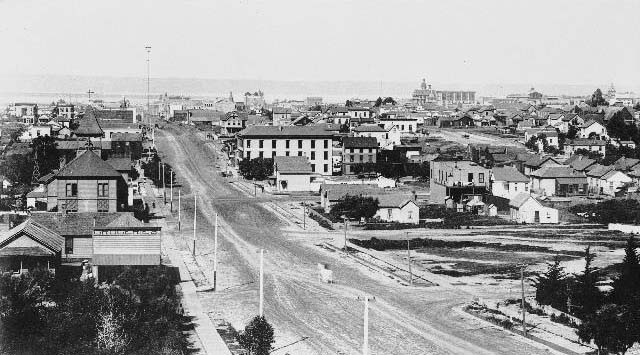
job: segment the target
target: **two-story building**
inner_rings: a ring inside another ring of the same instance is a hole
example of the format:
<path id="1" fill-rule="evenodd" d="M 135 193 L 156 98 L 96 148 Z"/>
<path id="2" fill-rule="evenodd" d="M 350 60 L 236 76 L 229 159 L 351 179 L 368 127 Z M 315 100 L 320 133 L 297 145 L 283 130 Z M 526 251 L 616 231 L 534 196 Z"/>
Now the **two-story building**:
<path id="1" fill-rule="evenodd" d="M 251 126 L 237 134 L 237 150 L 236 160 L 251 159 L 260 157 L 267 158 L 272 158 L 276 156 L 306 156 L 309 160 L 313 172 L 323 175 L 332 175 L 332 156 L 334 133 L 328 130 L 325 125 L 313 125 L 309 126 Z"/>
<path id="2" fill-rule="evenodd" d="M 393 150 L 395 146 L 399 146 L 401 143 L 401 133 L 395 125 L 388 128 L 384 127 L 384 125 L 366 124 L 354 128 L 353 131 L 354 136 L 359 137 L 374 137 L 378 143 L 379 148 L 383 150 Z"/>
<path id="3" fill-rule="evenodd" d="M 502 197 L 510 200 L 520 193 L 529 193 L 529 179 L 515 168 L 513 167 L 499 167 L 497 168 L 493 168 L 491 172 L 491 191 L 494 196 Z"/>
<path id="4" fill-rule="evenodd" d="M 127 202 L 127 187 L 122 175 L 109 164 L 103 160 L 91 150 L 87 150 L 72 160 L 59 171 L 47 187 L 47 210 L 65 212 L 115 212 L 123 209 Z"/>
<path id="5" fill-rule="evenodd" d="M 394 126 L 398 129 L 401 134 L 408 134 L 417 132 L 418 120 L 414 118 L 404 117 L 397 117 L 393 118 L 384 118 L 380 119 L 380 123 L 385 129 L 389 129 Z"/>
<path id="6" fill-rule="evenodd" d="M 371 137 L 345 137 L 342 142 L 343 146 L 342 155 L 343 156 L 342 163 L 342 171 L 344 175 L 350 175 L 355 174 L 353 165 L 367 163 L 375 163 L 378 150 L 378 144 L 375 138 Z"/>
<path id="7" fill-rule="evenodd" d="M 469 161 L 432 161 L 430 169 L 430 188 L 431 192 L 430 199 L 432 203 L 445 204 L 450 200 L 454 203 L 461 204 L 466 199 L 476 196 L 483 196 L 487 194 L 490 183 L 490 170 L 476 163 Z"/>
<path id="8" fill-rule="evenodd" d="M 281 125 L 287 125 L 291 123 L 292 111 L 290 108 L 276 107 L 274 107 L 272 111 L 272 121 L 274 126 Z"/>

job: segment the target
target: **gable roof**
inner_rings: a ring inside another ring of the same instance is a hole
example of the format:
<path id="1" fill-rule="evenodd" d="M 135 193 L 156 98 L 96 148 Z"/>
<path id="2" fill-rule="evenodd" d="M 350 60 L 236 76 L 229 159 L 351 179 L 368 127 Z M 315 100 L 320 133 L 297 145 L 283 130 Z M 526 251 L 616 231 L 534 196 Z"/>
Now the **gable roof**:
<path id="1" fill-rule="evenodd" d="M 529 159 L 524 162 L 524 165 L 535 167 L 538 167 L 550 160 L 551 160 L 556 163 L 558 163 L 558 161 L 552 157 L 550 156 L 543 156 L 536 154 L 532 156 Z"/>
<path id="2" fill-rule="evenodd" d="M 614 169 L 612 166 L 607 166 L 599 164 L 595 164 L 592 168 L 587 171 L 587 176 L 600 178 L 610 171 Z"/>
<path id="3" fill-rule="evenodd" d="M 499 167 L 493 169 L 492 172 L 495 181 L 521 182 L 529 182 L 529 180 L 526 176 L 521 173 L 514 167 Z"/>
<path id="4" fill-rule="evenodd" d="M 306 156 L 274 156 L 274 167 L 278 172 L 283 173 L 311 173 L 312 171 L 311 166 Z"/>
<path id="5" fill-rule="evenodd" d="M 531 176 L 543 179 L 560 178 L 586 178 L 586 176 L 583 172 L 579 172 L 572 168 L 567 166 L 559 166 L 551 167 L 547 166 L 537 170 L 531 173 Z"/>
<path id="6" fill-rule="evenodd" d="M 342 142 L 345 149 L 356 148 L 378 148 L 377 138 L 373 137 L 344 137 Z"/>
<path id="7" fill-rule="evenodd" d="M 111 165 L 115 170 L 120 171 L 130 171 L 133 165 L 131 159 L 127 158 L 111 158 L 106 161 L 109 165 Z"/>
<path id="8" fill-rule="evenodd" d="M 606 180 L 619 173 L 624 175 L 627 176 L 626 174 L 618 170 L 613 169 L 604 174 L 601 178 L 602 179 Z"/>
<path id="9" fill-rule="evenodd" d="M 640 163 L 640 159 L 628 158 L 627 158 L 623 156 L 616 160 L 613 165 L 616 169 L 623 170 L 629 170 L 639 163 Z"/>
<path id="10" fill-rule="evenodd" d="M 102 136 L 104 133 L 102 129 L 95 116 L 91 113 L 87 113 L 83 118 L 79 120 L 79 124 L 78 129 L 74 130 L 74 134 L 78 136 Z"/>
<path id="11" fill-rule="evenodd" d="M 564 163 L 567 163 L 573 168 L 579 171 L 583 171 L 587 169 L 589 167 L 595 164 L 596 164 L 596 160 L 588 158 L 584 156 L 580 155 L 574 155 L 566 162 Z"/>
<path id="12" fill-rule="evenodd" d="M 404 207 L 407 203 L 415 203 L 411 195 L 394 193 L 396 194 L 391 194 L 371 195 L 370 197 L 378 200 L 378 208 L 400 208 Z"/>
<path id="13" fill-rule="evenodd" d="M 50 251 L 49 254 L 54 254 L 61 251 L 64 244 L 64 238 L 54 231 L 30 218 L 17 226 L 10 230 L 8 235 L 0 241 L 0 248 L 4 247 L 16 239 L 23 235 L 27 236 L 45 247 Z"/>
<path id="14" fill-rule="evenodd" d="M 536 203 L 540 205 L 539 201 L 538 201 L 529 194 L 523 193 L 519 193 L 509 201 L 509 206 L 517 208 L 519 208 L 525 204 L 529 199 L 533 199 Z"/>
<path id="15" fill-rule="evenodd" d="M 62 168 L 58 173 L 56 177 L 64 178 L 71 177 L 84 177 L 107 178 L 117 178 L 121 177 L 120 173 L 114 169 L 111 165 L 103 160 L 91 150 L 86 150 Z"/>

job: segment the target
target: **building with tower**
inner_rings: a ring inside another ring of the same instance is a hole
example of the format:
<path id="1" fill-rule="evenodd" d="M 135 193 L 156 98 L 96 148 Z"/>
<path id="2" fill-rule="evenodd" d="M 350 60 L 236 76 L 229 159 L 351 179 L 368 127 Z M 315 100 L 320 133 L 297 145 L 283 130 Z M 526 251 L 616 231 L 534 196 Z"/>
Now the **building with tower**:
<path id="1" fill-rule="evenodd" d="M 472 104 L 476 103 L 475 97 L 476 91 L 449 91 L 432 89 L 431 84 L 427 84 L 426 79 L 423 79 L 419 89 L 414 90 L 412 97 L 413 103 L 417 105 L 447 105 L 468 104 Z"/>

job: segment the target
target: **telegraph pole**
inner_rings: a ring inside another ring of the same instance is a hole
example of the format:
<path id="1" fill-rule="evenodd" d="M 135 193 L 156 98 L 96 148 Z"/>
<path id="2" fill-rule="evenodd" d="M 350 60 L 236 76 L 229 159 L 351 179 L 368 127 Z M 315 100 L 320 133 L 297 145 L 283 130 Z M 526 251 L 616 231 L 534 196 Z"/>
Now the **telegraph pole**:
<path id="1" fill-rule="evenodd" d="M 376 297 L 370 297 L 366 295 L 363 296 L 364 300 L 364 320 L 363 325 L 364 333 L 363 337 L 362 354 L 364 355 L 368 355 L 369 351 L 368 332 L 368 326 L 369 318 L 368 313 L 369 309 L 369 300 L 374 301 Z M 360 297 L 358 297 L 359 301 Z"/>
<path id="2" fill-rule="evenodd" d="M 347 252 L 347 219 L 345 216 L 344 219 L 344 252 Z"/>
<path id="3" fill-rule="evenodd" d="M 173 211 L 173 171 L 174 170 L 170 169 L 170 208 L 171 214 Z"/>
<path id="4" fill-rule="evenodd" d="M 264 249 L 260 249 L 260 270 L 259 275 L 260 279 L 259 294 L 260 299 L 259 300 L 259 316 L 262 317 L 263 315 L 263 310 L 264 286 L 264 270 L 263 265 L 264 253 Z"/>
<path id="5" fill-rule="evenodd" d="M 178 192 L 178 230 L 181 231 L 181 189 L 179 189 Z"/>
<path id="6" fill-rule="evenodd" d="M 163 162 L 162 167 L 162 179 L 163 193 L 163 197 L 164 203 L 166 206 L 166 186 L 165 182 L 166 182 L 165 168 L 165 164 Z"/>
<path id="7" fill-rule="evenodd" d="M 147 114 L 149 114 L 150 108 L 150 102 L 149 98 L 150 92 L 150 56 L 151 46 L 145 46 L 145 49 L 147 53 Z"/>
<path id="8" fill-rule="evenodd" d="M 524 270 L 526 266 L 527 265 L 521 265 L 521 296 L 522 300 L 521 304 L 522 308 L 522 322 L 523 334 L 526 338 L 527 334 L 526 323 L 525 316 L 526 318 L 525 299 L 524 278 Z"/>
<path id="9" fill-rule="evenodd" d="M 410 245 L 410 241 L 408 238 L 408 232 L 406 232 L 407 240 L 408 265 L 409 277 L 410 285 L 413 286 L 413 281 L 411 263 Z"/>
<path id="10" fill-rule="evenodd" d="M 197 215 L 197 195 L 194 194 L 194 208 L 193 227 L 193 249 L 192 253 L 194 257 L 196 253 L 196 239 L 197 221 L 196 223 Z"/>
<path id="11" fill-rule="evenodd" d="M 217 255 L 218 233 L 218 213 L 216 212 L 215 216 L 214 237 L 214 261 L 213 282 L 213 289 L 214 293 L 216 291 L 217 279 Z"/>

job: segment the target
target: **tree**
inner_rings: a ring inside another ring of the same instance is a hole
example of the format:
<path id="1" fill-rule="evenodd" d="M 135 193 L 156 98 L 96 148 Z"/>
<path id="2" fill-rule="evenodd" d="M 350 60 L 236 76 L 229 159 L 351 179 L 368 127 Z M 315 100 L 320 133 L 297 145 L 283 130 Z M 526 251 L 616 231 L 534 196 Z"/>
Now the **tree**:
<path id="1" fill-rule="evenodd" d="M 549 264 L 546 272 L 538 276 L 535 283 L 536 287 L 536 301 L 541 304 L 546 305 L 550 305 L 555 308 L 563 310 L 566 309 L 567 297 L 567 285 L 566 274 L 563 267 L 560 266 L 560 260 L 558 255 L 556 255 L 553 263 Z"/>
<path id="2" fill-rule="evenodd" d="M 386 97 L 382 102 L 382 104 L 386 105 L 387 104 L 395 105 L 396 103 L 396 101 L 391 97 Z"/>
<path id="3" fill-rule="evenodd" d="M 374 103 L 374 107 L 380 107 L 382 105 L 382 101 L 383 101 L 381 97 L 378 97 L 376 100 L 375 105 Z"/>
<path id="4" fill-rule="evenodd" d="M 350 100 L 346 100 L 345 105 L 347 107 L 352 107 L 353 105 L 351 101 Z"/>
<path id="5" fill-rule="evenodd" d="M 339 133 L 348 133 L 350 132 L 350 128 L 348 124 L 345 123 L 340 126 Z"/>
<path id="6" fill-rule="evenodd" d="M 273 173 L 273 159 L 267 158 L 258 157 L 250 160 L 248 159 L 243 159 L 239 164 L 239 170 L 243 177 L 250 180 L 264 180 Z"/>
<path id="7" fill-rule="evenodd" d="M 630 133 L 630 128 L 625 122 L 621 115 L 614 114 L 609 121 L 606 126 L 607 132 L 610 137 L 617 138 L 621 140 L 629 140 L 631 132 Z"/>
<path id="8" fill-rule="evenodd" d="M 571 139 L 575 139 L 578 132 L 575 126 L 576 125 L 570 124 L 568 130 L 566 137 L 566 138 Z"/>
<path id="9" fill-rule="evenodd" d="M 529 149 L 533 150 L 537 152 L 539 148 L 538 147 L 537 140 L 538 142 L 538 138 L 537 136 L 533 136 L 525 143 L 525 147 Z"/>
<path id="10" fill-rule="evenodd" d="M 587 317 L 578 328 L 577 333 L 581 341 L 586 342 L 594 341 L 600 353 L 605 353 L 624 354 L 637 341 L 637 327 L 633 328 L 636 323 L 632 320 L 636 316 L 625 307 L 613 304 L 607 304 L 598 309 L 595 313 Z"/>
<path id="11" fill-rule="evenodd" d="M 374 216 L 378 209 L 379 204 L 378 200 L 372 197 L 356 196 L 346 195 L 344 198 L 333 206 L 330 213 L 334 218 L 339 218 L 344 215 L 350 219 L 362 219 L 360 218 L 368 219 Z"/>
<path id="12" fill-rule="evenodd" d="M 609 106 L 608 102 L 604 99 L 602 92 L 599 88 L 597 88 L 592 95 L 590 100 L 588 100 L 588 104 L 593 107 L 602 106 Z"/>
<path id="13" fill-rule="evenodd" d="M 637 308 L 640 297 L 640 262 L 636 250 L 636 244 L 634 236 L 632 234 L 627 241 L 625 249 L 625 256 L 622 263 L 618 277 L 614 279 L 613 285 L 612 298 L 613 301 L 618 304 L 625 304 Z"/>
<path id="14" fill-rule="evenodd" d="M 243 332 L 238 336 L 238 341 L 242 347 L 249 351 L 249 354 L 256 355 L 268 355 L 272 349 L 272 345 L 274 341 L 274 332 L 273 328 L 266 320 L 264 316 L 255 316 L 245 328 Z"/>
<path id="15" fill-rule="evenodd" d="M 59 168 L 59 160 L 60 154 L 56 146 L 56 143 L 54 138 L 50 136 L 41 136 L 32 140 L 32 144 L 34 159 L 37 156 L 38 165 L 41 177 L 42 176 L 46 175 Z"/>
<path id="16" fill-rule="evenodd" d="M 597 279 L 597 274 L 595 269 L 591 265 L 595 255 L 590 252 L 590 246 L 587 246 L 585 250 L 585 267 L 583 273 L 577 276 L 575 285 L 573 291 L 573 299 L 577 309 L 574 313 L 581 317 L 593 315 L 602 303 L 602 295 L 596 285 Z"/>

